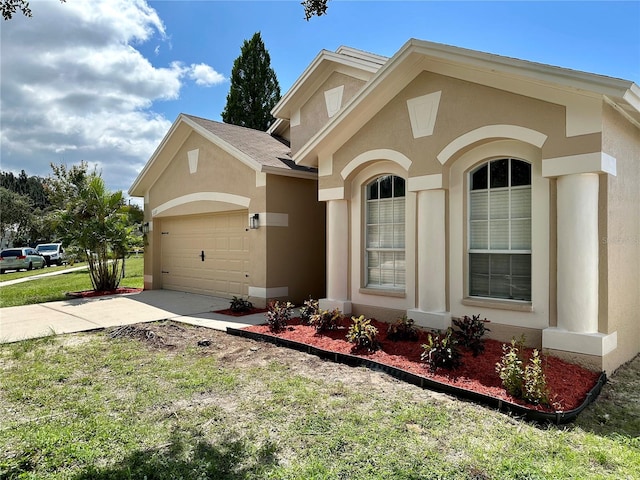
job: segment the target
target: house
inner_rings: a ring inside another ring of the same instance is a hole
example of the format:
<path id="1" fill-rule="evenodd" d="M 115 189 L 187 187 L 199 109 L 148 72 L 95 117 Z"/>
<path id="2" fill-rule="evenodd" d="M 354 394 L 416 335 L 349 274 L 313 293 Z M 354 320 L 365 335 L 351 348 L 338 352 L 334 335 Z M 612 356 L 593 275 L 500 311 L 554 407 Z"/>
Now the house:
<path id="1" fill-rule="evenodd" d="M 324 293 L 325 205 L 317 201 L 317 172 L 312 168 L 297 166 L 290 158 L 287 142 L 263 132 L 182 114 L 176 120 L 129 190 L 130 195 L 144 197 L 146 239 L 144 289 L 170 289 L 229 298 L 236 297 L 249 298 L 256 306 L 264 307 L 268 299 L 285 299 L 300 303 L 311 296 L 316 298 Z"/>
<path id="2" fill-rule="evenodd" d="M 405 314 L 426 328 L 445 329 L 453 318 L 478 314 L 491 320 L 491 337 L 506 341 L 524 333 L 529 344 L 596 369 L 610 372 L 640 352 L 640 88 L 633 82 L 411 39 L 390 59 L 342 46 L 335 52 L 321 51 L 272 111 L 277 120 L 267 133 L 290 143 L 277 157 L 288 159 L 285 165 L 299 176 L 301 167 L 317 170 L 317 200 L 326 207 L 326 289 L 320 307 L 389 320 Z M 201 144 L 179 145 L 181 139 L 165 140 L 132 188 L 131 195 L 145 195 L 145 210 L 150 222 L 169 221 L 193 212 L 189 202 L 168 211 L 175 201 L 175 176 L 167 170 L 172 163 L 186 164 L 189 151 Z M 156 288 L 167 284 L 155 279 L 163 275 L 156 259 L 145 271 Z M 284 277 L 277 283 L 255 285 L 268 298 L 271 288 L 296 283 Z M 192 174 L 193 181 L 198 191 L 209 188 L 207 180 Z M 277 214 L 279 210 L 251 208 L 248 213 Z M 255 186 L 245 184 L 247 199 Z M 146 178 L 156 162 L 156 174 Z M 154 185 L 164 175 L 164 186 Z M 231 145 L 240 138 L 225 140 Z"/>

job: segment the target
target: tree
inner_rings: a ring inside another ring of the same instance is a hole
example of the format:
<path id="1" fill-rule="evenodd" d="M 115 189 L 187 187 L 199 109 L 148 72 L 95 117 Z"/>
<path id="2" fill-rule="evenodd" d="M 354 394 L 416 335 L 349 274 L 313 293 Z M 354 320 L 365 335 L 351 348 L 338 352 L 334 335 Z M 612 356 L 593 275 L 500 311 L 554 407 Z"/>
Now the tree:
<path id="1" fill-rule="evenodd" d="M 14 243 L 28 243 L 28 233 L 33 217 L 32 210 L 33 206 L 30 198 L 0 186 L 0 244 L 4 244 L 6 240 L 13 240 Z"/>
<path id="2" fill-rule="evenodd" d="M 15 13 L 19 10 L 24 16 L 28 17 L 32 17 L 32 14 L 28 0 L 0 0 L 0 10 L 5 21 L 11 19 Z M 60 0 L 61 3 L 63 3 L 67 0 Z"/>
<path id="3" fill-rule="evenodd" d="M 329 0 L 305 0 L 300 3 L 304 7 L 305 17 L 308 22 L 312 16 L 321 16 L 326 14 L 327 6 Z"/>
<path id="4" fill-rule="evenodd" d="M 64 244 L 80 248 L 85 254 L 93 287 L 97 291 L 110 291 L 117 288 L 121 279 L 124 266 L 124 257 L 128 249 L 133 228 L 128 221 L 128 213 L 123 210 L 124 198 L 121 191 L 113 192 L 108 191 L 102 178 L 95 173 L 85 176 L 81 184 L 63 185 L 70 177 L 66 176 L 69 170 L 56 170 L 58 185 L 70 191 L 77 187 L 77 195 L 66 202 L 66 207 L 59 211 L 57 230 Z"/>
<path id="5" fill-rule="evenodd" d="M 241 49 L 241 54 L 234 62 L 231 74 L 231 83 L 226 105 L 221 115 L 224 122 L 264 131 L 275 121 L 271 114 L 271 110 L 280 99 L 280 87 L 275 73 L 270 64 L 270 56 L 263 43 L 260 32 L 256 32 L 250 41 L 245 40 Z"/>

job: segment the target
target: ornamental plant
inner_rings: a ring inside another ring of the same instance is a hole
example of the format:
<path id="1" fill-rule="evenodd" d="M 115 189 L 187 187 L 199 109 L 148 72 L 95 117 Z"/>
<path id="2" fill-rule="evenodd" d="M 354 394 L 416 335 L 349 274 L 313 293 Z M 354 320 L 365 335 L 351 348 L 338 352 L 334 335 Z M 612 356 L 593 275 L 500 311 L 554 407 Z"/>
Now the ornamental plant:
<path id="1" fill-rule="evenodd" d="M 449 327 L 444 333 L 433 332 L 428 334 L 427 339 L 427 343 L 422 345 L 424 350 L 421 355 L 421 359 L 428 364 L 431 372 L 435 372 L 439 368 L 450 369 L 454 369 L 460 366 L 462 356 L 458 346 L 458 342 L 453 332 L 453 329 Z"/>
<path id="2" fill-rule="evenodd" d="M 328 330 L 336 329 L 337 328 L 342 317 L 341 311 L 337 308 L 331 311 L 325 310 L 319 310 L 316 314 L 311 316 L 309 323 L 314 326 L 317 332 Z"/>
<path id="3" fill-rule="evenodd" d="M 523 394 L 523 399 L 533 404 L 540 404 L 549 405 L 549 393 L 545 375 L 542 366 L 542 361 L 537 349 L 533 349 L 532 356 L 524 371 Z"/>
<path id="4" fill-rule="evenodd" d="M 230 309 L 232 312 L 241 313 L 249 311 L 253 308 L 253 304 L 251 302 L 240 297 L 233 296 L 230 305 Z"/>
<path id="5" fill-rule="evenodd" d="M 289 302 L 280 302 L 276 301 L 274 302 L 270 302 L 268 306 L 268 310 L 265 315 L 271 331 L 276 332 L 283 330 L 286 326 L 291 316 L 293 305 Z"/>
<path id="6" fill-rule="evenodd" d="M 491 331 L 485 325 L 490 322 L 486 318 L 481 320 L 480 315 L 473 315 L 471 318 L 465 315 L 462 319 L 453 319 L 452 322 L 458 329 L 455 334 L 460 344 L 471 349 L 474 357 L 477 356 L 484 351 L 485 347 L 483 338 L 487 331 Z"/>
<path id="7" fill-rule="evenodd" d="M 549 394 L 545 375 L 542 366 L 542 361 L 537 349 L 533 350 L 531 357 L 526 365 L 521 353 L 524 349 L 524 335 L 518 342 L 513 338 L 510 345 L 503 344 L 503 350 L 504 354 L 500 361 L 496 365 L 496 370 L 507 392 L 516 398 L 520 398 L 532 404 L 549 404 Z"/>
<path id="8" fill-rule="evenodd" d="M 416 326 L 413 319 L 409 319 L 405 314 L 401 318 L 397 319 L 394 323 L 390 324 L 387 333 L 387 338 L 393 341 L 413 341 L 418 340 L 419 336 L 418 328 Z"/>
<path id="9" fill-rule="evenodd" d="M 300 309 L 300 316 L 302 323 L 308 325 L 310 322 L 312 316 L 318 314 L 319 310 L 319 301 L 315 300 L 310 297 L 308 300 L 304 301 L 303 305 Z"/>
<path id="10" fill-rule="evenodd" d="M 346 336 L 347 340 L 355 345 L 355 348 L 365 348 L 369 351 L 375 351 L 379 349 L 378 334 L 378 330 L 375 326 L 371 324 L 371 319 L 365 319 L 364 314 L 356 318 L 354 315 L 351 319 L 352 323 Z"/>

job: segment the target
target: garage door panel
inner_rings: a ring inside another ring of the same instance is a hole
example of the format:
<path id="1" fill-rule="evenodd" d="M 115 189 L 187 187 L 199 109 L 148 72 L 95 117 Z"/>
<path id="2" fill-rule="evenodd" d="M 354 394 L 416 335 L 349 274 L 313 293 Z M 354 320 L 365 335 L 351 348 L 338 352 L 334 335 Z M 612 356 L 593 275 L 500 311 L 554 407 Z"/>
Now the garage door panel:
<path id="1" fill-rule="evenodd" d="M 244 211 L 230 213 L 162 219 L 161 254 L 163 277 L 163 288 L 206 294 L 230 298 L 234 296 L 248 296 L 248 279 L 246 275 L 249 267 L 249 240 L 246 228 L 246 221 L 248 213 Z M 204 262 L 201 257 L 203 250 L 205 254 Z"/>

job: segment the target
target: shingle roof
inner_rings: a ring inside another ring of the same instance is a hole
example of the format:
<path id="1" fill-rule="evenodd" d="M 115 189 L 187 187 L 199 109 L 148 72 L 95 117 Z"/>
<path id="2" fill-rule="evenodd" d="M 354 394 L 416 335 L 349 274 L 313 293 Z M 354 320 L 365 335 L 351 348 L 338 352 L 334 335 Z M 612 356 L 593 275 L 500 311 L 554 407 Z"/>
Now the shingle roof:
<path id="1" fill-rule="evenodd" d="M 257 162 L 265 166 L 280 168 L 291 170 L 312 171 L 316 170 L 296 165 L 290 156 L 290 146 L 273 136 L 265 132 L 249 128 L 214 121 L 190 115 L 183 115 L 250 157 Z"/>

